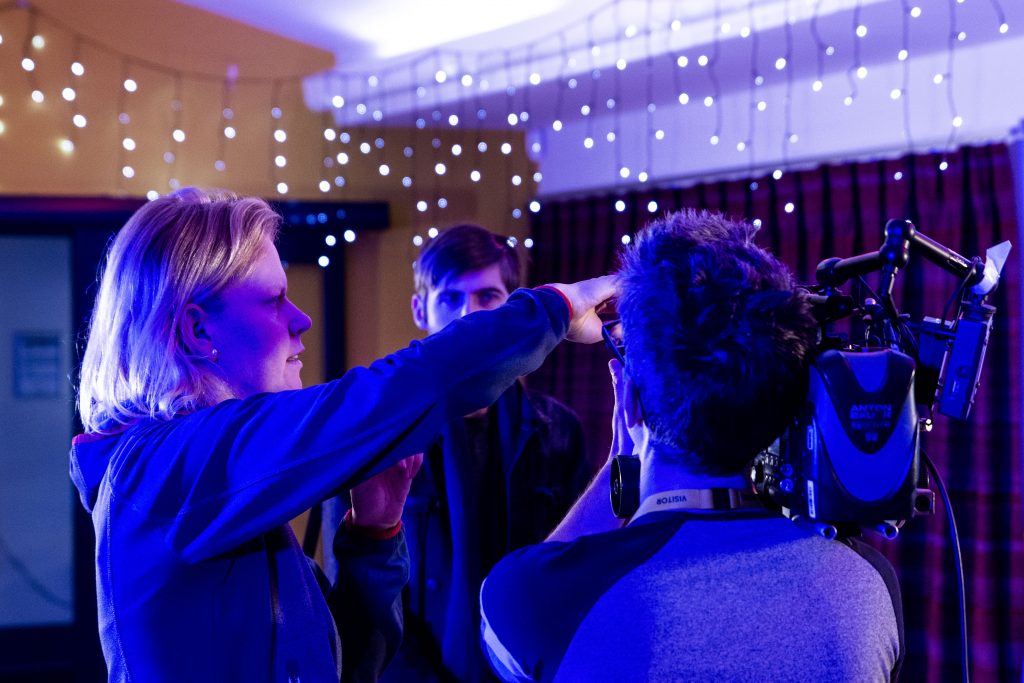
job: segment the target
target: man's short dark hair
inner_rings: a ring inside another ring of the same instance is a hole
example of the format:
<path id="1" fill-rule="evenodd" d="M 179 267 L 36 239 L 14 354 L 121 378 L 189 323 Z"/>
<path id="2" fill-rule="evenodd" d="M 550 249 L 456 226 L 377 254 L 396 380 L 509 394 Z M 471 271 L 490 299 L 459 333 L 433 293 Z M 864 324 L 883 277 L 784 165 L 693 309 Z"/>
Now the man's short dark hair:
<path id="1" fill-rule="evenodd" d="M 649 224 L 622 253 L 620 309 L 625 336 L 627 371 L 639 389 L 645 420 L 655 442 L 679 452 L 693 470 L 713 475 L 729 475 L 741 472 L 751 459 L 779 435 L 806 396 L 807 357 L 815 342 L 815 323 L 803 291 L 795 289 L 792 275 L 782 263 L 753 243 L 755 227 L 706 212 L 681 211 Z"/>
<path id="2" fill-rule="evenodd" d="M 445 229 L 438 237 L 426 242 L 421 248 L 420 255 L 414 265 L 414 283 L 416 293 L 425 297 L 428 291 L 447 279 L 498 264 L 503 283 L 509 293 L 520 286 L 520 260 L 515 248 L 509 245 L 506 238 L 495 234 L 478 225 L 462 224 Z"/>

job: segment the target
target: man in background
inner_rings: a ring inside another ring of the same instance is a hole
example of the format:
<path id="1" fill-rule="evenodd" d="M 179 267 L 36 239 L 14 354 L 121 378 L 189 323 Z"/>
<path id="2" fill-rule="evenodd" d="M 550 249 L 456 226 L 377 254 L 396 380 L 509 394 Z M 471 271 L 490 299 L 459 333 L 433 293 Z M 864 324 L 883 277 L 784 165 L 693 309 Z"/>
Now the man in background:
<path id="1" fill-rule="evenodd" d="M 879 681 L 896 677 L 903 658 L 902 608 L 895 571 L 879 553 L 854 540 L 829 540 L 759 505 L 746 474 L 755 455 L 770 445 L 791 422 L 806 395 L 808 360 L 816 342 L 816 322 L 786 267 L 753 243 L 754 227 L 707 213 L 681 212 L 649 225 L 623 253 L 619 282 L 625 365 L 615 359 L 610 363 L 615 391 L 613 454 L 639 454 L 639 508 L 624 528 L 608 507 L 608 464 L 547 542 L 514 552 L 494 568 L 481 589 L 484 643 L 495 671 L 507 681 Z"/>
<path id="2" fill-rule="evenodd" d="M 553 529 L 584 490 L 592 474 L 585 455 L 581 425 L 574 413 L 551 397 L 527 390 L 521 380 L 489 407 L 465 416 L 453 415 L 440 440 L 428 452 L 407 500 L 404 521 L 411 561 L 404 643 L 395 661 L 385 673 L 384 681 L 459 681 L 465 683 L 494 680 L 479 645 L 479 589 L 484 576 L 499 559 L 515 548 L 540 541 Z M 411 302 L 414 323 L 431 335 L 475 312 L 499 307 L 520 283 L 520 261 L 513 242 L 474 225 L 456 225 L 424 244 L 414 267 L 414 291 Z"/>

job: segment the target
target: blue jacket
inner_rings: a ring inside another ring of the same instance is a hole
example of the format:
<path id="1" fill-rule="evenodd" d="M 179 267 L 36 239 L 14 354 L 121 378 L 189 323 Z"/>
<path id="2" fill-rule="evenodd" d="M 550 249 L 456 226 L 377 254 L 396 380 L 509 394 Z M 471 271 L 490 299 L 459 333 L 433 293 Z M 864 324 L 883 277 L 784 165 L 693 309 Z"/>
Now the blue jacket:
<path id="1" fill-rule="evenodd" d="M 168 421 L 144 420 L 113 436 L 83 435 L 71 449 L 71 475 L 95 527 L 99 631 L 111 681 L 169 682 L 234 681 L 337 681 L 339 657 L 335 627 L 323 595 L 286 521 L 345 486 L 351 485 L 428 446 L 447 420 L 493 402 L 517 377 L 536 369 L 567 331 L 568 310 L 558 293 L 548 290 L 518 290 L 501 309 L 467 316 L 440 333 L 325 385 L 229 401 Z"/>

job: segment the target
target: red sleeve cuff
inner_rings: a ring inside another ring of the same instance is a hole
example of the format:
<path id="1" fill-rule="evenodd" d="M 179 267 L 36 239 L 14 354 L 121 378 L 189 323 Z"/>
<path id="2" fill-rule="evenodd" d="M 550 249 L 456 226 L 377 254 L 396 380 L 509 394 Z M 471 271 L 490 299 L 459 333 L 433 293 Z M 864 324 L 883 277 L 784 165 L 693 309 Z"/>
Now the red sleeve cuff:
<path id="1" fill-rule="evenodd" d="M 555 287 L 550 285 L 544 285 L 534 288 L 540 290 L 548 290 L 556 292 L 563 300 L 569 312 L 569 319 L 572 320 L 574 313 L 573 307 L 569 299 L 562 291 Z"/>
<path id="2" fill-rule="evenodd" d="M 346 512 L 342 523 L 350 530 L 360 536 L 375 540 L 389 540 L 397 536 L 402 529 L 403 524 L 400 519 L 394 526 L 384 529 L 377 529 L 358 526 L 352 522 L 352 512 L 350 508 Z"/>

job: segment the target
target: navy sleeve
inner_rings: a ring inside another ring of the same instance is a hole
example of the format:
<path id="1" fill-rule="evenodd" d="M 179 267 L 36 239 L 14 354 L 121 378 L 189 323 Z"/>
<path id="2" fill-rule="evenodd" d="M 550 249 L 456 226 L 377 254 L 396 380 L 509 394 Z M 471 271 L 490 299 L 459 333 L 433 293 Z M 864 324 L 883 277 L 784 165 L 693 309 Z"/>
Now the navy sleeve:
<path id="1" fill-rule="evenodd" d="M 338 579 L 328 595 L 328 602 L 335 619 L 342 644 L 342 683 L 374 683 L 398 650 L 403 634 L 403 617 L 401 593 L 409 578 L 409 558 L 404 530 L 391 539 L 379 540 L 362 537 L 342 524 L 336 533 L 333 551 L 338 560 Z"/>
<path id="2" fill-rule="evenodd" d="M 362 368 L 355 368 L 339 380 L 301 390 L 258 395 L 244 400 L 230 400 L 169 422 L 146 422 L 124 434 L 111 464 L 112 492 L 155 519 L 167 520 L 167 544 L 186 561 L 197 562 L 221 554 L 289 520 L 341 488 L 359 482 L 408 455 L 425 450 L 449 414 L 464 414 L 495 400 L 518 376 L 536 369 L 567 332 L 569 314 L 560 294 L 544 290 L 518 290 L 502 308 L 470 314 L 440 333 Z"/>

